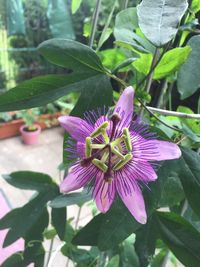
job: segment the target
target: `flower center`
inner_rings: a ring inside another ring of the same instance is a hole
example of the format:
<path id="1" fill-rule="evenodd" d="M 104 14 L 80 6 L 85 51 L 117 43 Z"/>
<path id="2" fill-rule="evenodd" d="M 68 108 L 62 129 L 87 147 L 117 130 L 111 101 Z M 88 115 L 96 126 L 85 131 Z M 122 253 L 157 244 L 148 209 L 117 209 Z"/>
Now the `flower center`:
<path id="1" fill-rule="evenodd" d="M 132 159 L 132 145 L 130 135 L 128 128 L 123 128 L 122 132 L 120 137 L 115 138 L 115 132 L 117 129 L 117 123 L 120 121 L 114 115 L 114 118 L 111 118 L 112 122 L 112 132 L 108 128 L 110 127 L 108 121 L 103 122 L 99 127 L 92 132 L 90 136 L 86 138 L 85 147 L 85 158 L 82 160 L 82 164 L 92 163 L 94 165 L 104 173 L 104 179 L 108 182 L 112 182 L 112 173 L 121 169 Z"/>

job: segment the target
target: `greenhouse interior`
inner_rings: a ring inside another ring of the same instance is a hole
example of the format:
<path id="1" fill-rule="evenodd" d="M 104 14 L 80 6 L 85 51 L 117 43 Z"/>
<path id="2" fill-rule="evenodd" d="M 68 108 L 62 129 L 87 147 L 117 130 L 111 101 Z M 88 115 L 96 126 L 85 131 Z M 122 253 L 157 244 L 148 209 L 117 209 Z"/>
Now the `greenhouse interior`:
<path id="1" fill-rule="evenodd" d="M 0 267 L 200 267 L 200 0 L 0 0 Z"/>

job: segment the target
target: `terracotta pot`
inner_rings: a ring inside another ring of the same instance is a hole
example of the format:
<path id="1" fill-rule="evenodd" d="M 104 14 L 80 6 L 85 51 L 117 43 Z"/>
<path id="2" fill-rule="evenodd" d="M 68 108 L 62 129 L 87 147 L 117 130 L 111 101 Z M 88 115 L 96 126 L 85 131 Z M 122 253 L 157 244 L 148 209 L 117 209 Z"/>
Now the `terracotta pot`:
<path id="1" fill-rule="evenodd" d="M 28 145 L 32 145 L 37 144 L 39 140 L 39 136 L 41 132 L 41 128 L 40 126 L 36 124 L 37 129 L 34 131 L 29 132 L 24 129 L 28 126 L 24 125 L 23 124 L 20 128 L 20 130 L 23 142 Z"/>
<path id="2" fill-rule="evenodd" d="M 16 120 L 10 121 L 8 122 L 0 123 L 0 140 L 3 139 L 19 135 L 20 133 L 19 129 L 24 123 L 22 119 L 18 119 Z M 41 129 L 49 128 L 53 127 L 58 126 L 58 122 L 56 119 L 62 114 L 59 112 L 55 114 L 43 114 L 38 117 L 37 124 L 41 125 Z M 45 122 L 47 119 L 49 122 L 49 126 L 48 128 Z"/>

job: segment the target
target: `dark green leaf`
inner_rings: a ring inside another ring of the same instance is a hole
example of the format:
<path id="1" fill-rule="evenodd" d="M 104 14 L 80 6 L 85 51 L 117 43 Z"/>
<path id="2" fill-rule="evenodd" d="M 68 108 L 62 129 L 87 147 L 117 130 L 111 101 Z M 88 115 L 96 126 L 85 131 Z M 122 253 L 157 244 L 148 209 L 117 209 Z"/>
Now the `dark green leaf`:
<path id="1" fill-rule="evenodd" d="M 139 21 L 139 25 L 143 33 L 144 33 L 148 40 L 152 42 L 155 46 L 160 47 L 169 42 L 176 34 L 178 30 L 178 25 L 188 6 L 187 0 L 175 0 L 177 1 L 171 0 L 143 0 L 137 8 L 138 19 Z"/>
<path id="2" fill-rule="evenodd" d="M 19 267 L 17 266 L 22 267 L 26 267 L 23 263 L 23 257 L 21 252 L 17 252 L 19 253 L 16 253 L 12 255 L 1 264 L 1 267 L 12 267 L 14 266 Z"/>
<path id="3" fill-rule="evenodd" d="M 91 73 L 96 72 L 101 72 L 105 73 L 105 70 L 102 65 L 100 60 L 96 54 L 92 49 L 87 46 L 75 41 L 67 39 L 51 39 L 42 43 L 38 48 L 39 52 L 49 61 L 54 64 L 71 69 L 73 69 L 76 73 L 91 72 Z"/>
<path id="4" fill-rule="evenodd" d="M 88 87 L 92 87 L 96 80 L 102 79 L 102 75 L 95 72 L 96 76 L 90 73 L 85 73 L 81 74 L 70 74 L 65 76 L 63 75 L 50 75 L 38 77 L 25 81 L 20 84 L 14 88 L 5 93 L 1 95 L 0 100 L 0 111 L 10 111 L 24 109 L 41 106 L 53 101 L 71 92 L 76 91 L 87 90 Z"/>
<path id="5" fill-rule="evenodd" d="M 17 171 L 19 172 L 14 172 L 8 175 L 3 175 L 3 177 L 6 181 L 7 182 L 13 186 L 14 186 L 21 189 L 28 190 L 32 190 L 40 192 L 41 191 L 45 191 L 49 190 L 50 187 L 56 187 L 56 185 L 52 180 L 52 179 L 49 175 L 42 173 L 33 172 L 29 171 Z"/>
<path id="6" fill-rule="evenodd" d="M 38 183 L 40 186 L 39 180 L 39 176 L 41 179 L 45 184 L 45 185 L 39 194 L 38 194 L 26 204 L 23 207 L 14 209 L 4 216 L 0 221 L 0 229 L 4 229 L 9 228 L 9 230 L 7 234 L 4 243 L 4 247 L 9 245 L 19 238 L 22 237 L 26 239 L 26 236 L 29 235 L 30 230 L 33 229 L 34 225 L 38 223 L 42 215 L 45 211 L 47 202 L 51 200 L 56 197 L 58 193 L 58 189 L 57 185 L 50 180 L 49 176 L 39 173 L 27 172 L 17 172 L 9 175 L 9 182 L 21 188 L 27 189 L 27 186 L 22 182 L 26 176 L 27 173 L 32 177 L 31 182 L 29 185 L 31 190 L 32 189 L 38 190 Z M 22 174 L 21 179 L 19 174 Z M 42 183 L 41 186 L 42 189 Z"/>
<path id="7" fill-rule="evenodd" d="M 190 96 L 195 93 L 200 86 L 200 77 L 199 73 L 200 63 L 200 56 L 199 58 L 200 50 L 200 36 L 194 36 L 189 40 L 188 45 L 192 47 L 192 51 L 187 61 L 181 68 L 178 74 L 178 90 L 181 95 L 181 99 L 184 99 Z"/>
<path id="8" fill-rule="evenodd" d="M 155 218 L 155 216 L 153 216 L 148 220 L 147 224 L 139 228 L 136 232 L 136 236 L 135 249 L 139 258 L 141 267 L 147 267 L 150 262 L 151 259 L 154 254 L 156 246 L 156 241 L 158 234 Z"/>
<path id="9" fill-rule="evenodd" d="M 52 212 L 52 224 L 55 228 L 60 239 L 63 240 L 65 236 L 66 222 L 66 208 L 54 209 L 53 207 Z"/>
<path id="10" fill-rule="evenodd" d="M 200 208 L 199 210 L 200 197 L 200 156 L 195 152 L 189 149 L 183 148 L 182 151 L 182 155 L 183 157 L 180 165 L 180 177 L 185 193 L 185 194 L 190 205 L 197 215 L 200 217 Z"/>
<path id="11" fill-rule="evenodd" d="M 86 202 L 90 200 L 91 198 L 91 194 L 89 194 L 86 190 L 79 193 L 73 193 L 64 195 L 60 195 L 51 201 L 49 205 L 53 208 L 60 208 L 76 204 L 76 205 L 81 206 Z"/>
<path id="12" fill-rule="evenodd" d="M 161 236 L 163 240 L 168 246 L 179 260 L 187 267 L 195 267 L 200 266 L 200 253 L 199 255 L 200 247 L 200 233 L 188 222 L 183 218 L 176 214 L 170 213 L 157 212 L 158 218 L 158 223 Z"/>
<path id="13" fill-rule="evenodd" d="M 137 255 L 135 251 L 134 244 L 135 239 L 134 241 L 133 235 L 131 235 L 123 242 L 122 246 L 122 250 L 120 254 L 120 266 L 125 267 L 140 267 L 139 262 L 138 256 Z"/>
<path id="14" fill-rule="evenodd" d="M 187 209 L 185 211 L 183 215 L 185 219 L 191 223 L 194 227 L 195 228 L 200 232 L 200 221 L 198 216 L 197 216 L 189 205 L 187 205 Z"/>

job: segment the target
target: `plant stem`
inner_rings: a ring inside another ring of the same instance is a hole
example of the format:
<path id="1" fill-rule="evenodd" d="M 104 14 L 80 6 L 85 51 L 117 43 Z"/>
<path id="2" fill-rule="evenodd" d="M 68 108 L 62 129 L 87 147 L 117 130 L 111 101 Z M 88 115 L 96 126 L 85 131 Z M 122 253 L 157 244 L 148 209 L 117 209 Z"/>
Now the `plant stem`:
<path id="1" fill-rule="evenodd" d="M 77 229 L 80 218 L 82 207 L 79 207 L 79 208 L 76 221 L 75 224 L 75 231 Z"/>
<path id="2" fill-rule="evenodd" d="M 164 107 L 164 97 L 166 93 L 168 87 L 168 83 L 166 79 L 163 84 L 162 85 L 162 86 L 158 100 L 157 105 L 158 108 L 160 108 Z"/>
<path id="3" fill-rule="evenodd" d="M 91 34 L 90 36 L 89 43 L 89 47 L 91 47 L 92 49 L 93 46 L 95 35 L 97 27 L 97 24 L 99 16 L 101 3 L 101 0 L 97 0 L 95 9 L 93 17 L 92 26 Z"/>
<path id="4" fill-rule="evenodd" d="M 48 267 L 51 256 L 53 249 L 54 238 L 53 238 L 50 243 L 50 246 L 48 255 L 46 263 L 46 267 Z"/>
<path id="5" fill-rule="evenodd" d="M 125 0 L 124 9 L 127 9 L 129 0 Z"/>
<path id="6" fill-rule="evenodd" d="M 107 253 L 105 252 L 101 252 L 100 255 L 99 260 L 98 267 L 104 267 L 105 266 L 106 256 L 107 258 Z"/>
<path id="7" fill-rule="evenodd" d="M 182 118 L 193 119 L 200 119 L 200 114 L 191 114 L 179 112 L 165 110 L 161 109 L 148 106 L 147 105 L 147 109 L 153 112 L 155 112 L 168 116 L 173 116 Z"/>
<path id="8" fill-rule="evenodd" d="M 157 48 L 156 48 L 153 58 L 150 70 L 153 70 L 151 71 L 150 72 L 150 73 L 146 80 L 146 85 L 145 90 L 148 94 L 150 91 L 150 90 L 153 78 L 154 70 L 155 67 L 157 62 L 159 53 L 159 49 Z"/>

